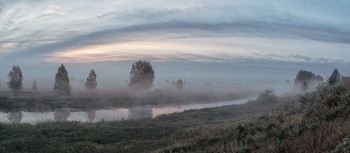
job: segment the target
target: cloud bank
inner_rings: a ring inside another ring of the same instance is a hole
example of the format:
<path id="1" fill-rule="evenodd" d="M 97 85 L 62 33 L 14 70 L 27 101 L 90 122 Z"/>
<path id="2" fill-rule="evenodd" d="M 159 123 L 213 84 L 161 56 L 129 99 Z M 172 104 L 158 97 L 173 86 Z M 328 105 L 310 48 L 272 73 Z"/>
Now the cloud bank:
<path id="1" fill-rule="evenodd" d="M 77 63 L 144 59 L 144 58 L 162 61 L 168 61 L 183 60 L 188 61 L 225 62 L 240 59 L 259 59 L 275 61 L 325 63 L 333 62 L 348 63 L 350 55 L 347 50 L 350 46 L 350 30 L 349 9 L 350 3 L 346 1 L 331 2 L 327 1 L 286 1 L 282 2 L 270 1 L 234 1 L 224 0 L 219 2 L 209 1 L 161 1 L 153 0 L 146 3 L 139 1 L 73 1 L 28 1 L 24 0 L 8 1 L 0 1 L 0 54 L 0 59 L 4 61 L 53 62 L 61 63 L 66 62 Z"/>

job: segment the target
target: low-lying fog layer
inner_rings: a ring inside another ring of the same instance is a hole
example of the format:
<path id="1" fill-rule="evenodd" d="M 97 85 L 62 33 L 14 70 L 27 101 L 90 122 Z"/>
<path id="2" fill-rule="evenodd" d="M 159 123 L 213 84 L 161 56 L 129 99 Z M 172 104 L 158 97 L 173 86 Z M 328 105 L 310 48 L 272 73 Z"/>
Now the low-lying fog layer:
<path id="1" fill-rule="evenodd" d="M 0 112 L 0 122 L 7 123 L 30 123 L 34 124 L 38 122 L 51 121 L 71 121 L 94 122 L 104 121 L 121 120 L 135 119 L 148 118 L 153 118 L 164 114 L 168 114 L 178 112 L 182 112 L 186 110 L 208 108 L 217 107 L 235 104 L 242 104 L 248 101 L 251 98 L 242 99 L 231 101 L 224 101 L 212 103 L 204 104 L 177 105 L 161 106 L 142 106 L 127 108 L 115 108 L 93 109 L 85 111 L 69 108 L 64 108 L 53 111 L 37 112 L 20 111 L 6 112 Z"/>

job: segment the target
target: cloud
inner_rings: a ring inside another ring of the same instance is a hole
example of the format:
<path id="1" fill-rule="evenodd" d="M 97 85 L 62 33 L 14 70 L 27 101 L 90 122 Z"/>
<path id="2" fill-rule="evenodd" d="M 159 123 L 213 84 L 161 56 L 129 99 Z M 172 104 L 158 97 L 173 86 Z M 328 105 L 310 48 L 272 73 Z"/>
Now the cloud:
<path id="1" fill-rule="evenodd" d="M 55 3 L 54 1 L 39 1 L 35 4 L 28 1 L 16 1 L 4 4 L 0 9 L 0 22 L 4 23 L 0 28 L 0 54 L 2 59 L 21 60 L 45 59 L 51 61 L 64 60 L 78 62 L 75 58 L 67 54 L 79 50 L 86 61 L 112 60 L 109 56 L 116 56 L 125 59 L 132 57 L 139 58 L 144 57 L 171 60 L 166 56 L 173 56 L 172 52 L 176 52 L 176 58 L 192 57 L 188 60 L 212 60 L 235 58 L 265 58 L 271 60 L 306 61 L 314 61 L 325 62 L 337 60 L 341 60 L 345 57 L 337 55 L 350 45 L 350 29 L 340 23 L 348 24 L 343 15 L 348 10 L 337 10 L 340 3 L 330 5 L 329 10 L 322 10 L 328 3 L 323 1 L 317 9 L 310 9 L 292 1 L 286 1 L 286 3 L 267 1 L 222 1 L 218 2 L 193 0 L 189 1 L 175 2 L 153 1 L 143 5 L 140 1 L 116 2 L 103 1 L 98 3 L 90 1 L 86 2 L 80 1 Z M 164 53 L 153 54 L 152 49 L 147 57 L 145 51 L 140 50 L 124 51 L 122 56 L 119 48 L 98 54 L 83 53 L 82 49 L 97 46 L 131 44 L 142 41 L 152 43 L 159 42 L 171 44 L 164 48 Z M 324 14 L 325 19 L 318 17 L 316 13 L 327 14 L 322 11 L 333 12 L 334 18 Z M 337 56 L 329 56 L 335 49 Z M 314 55 L 317 51 L 320 55 Z M 290 44 L 285 42 L 290 40 Z"/>
<path id="2" fill-rule="evenodd" d="M 46 54 L 71 50 L 87 46 L 91 46 L 100 44 L 117 43 L 132 41 L 152 40 L 159 41 L 181 37 L 194 38 L 199 37 L 203 38 L 228 37 L 251 37 L 274 38 L 287 39 L 285 38 L 313 40 L 325 42 L 350 44 L 350 33 L 339 31 L 331 27 L 308 27 L 288 25 L 253 22 L 223 23 L 194 23 L 188 22 L 175 21 L 163 23 L 138 25 L 117 29 L 104 30 L 82 35 L 65 40 L 50 44 L 40 45 L 22 50 L 13 54 L 15 56 L 19 56 L 16 54 L 23 54 L 27 56 L 38 56 Z"/>

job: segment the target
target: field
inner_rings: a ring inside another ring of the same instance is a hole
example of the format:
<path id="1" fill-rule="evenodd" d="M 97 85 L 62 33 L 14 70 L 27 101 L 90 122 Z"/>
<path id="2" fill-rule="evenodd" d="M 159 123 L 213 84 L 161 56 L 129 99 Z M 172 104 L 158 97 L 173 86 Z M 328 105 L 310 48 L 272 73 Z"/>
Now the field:
<path id="1" fill-rule="evenodd" d="M 246 104 L 196 110 L 191 110 L 180 113 L 165 115 L 152 119 L 147 119 L 107 122 L 90 123 L 72 122 L 46 122 L 33 125 L 29 124 L 0 124 L 0 152 L 119 152 L 349 152 L 350 146 L 350 119 L 350 83 L 344 80 L 334 86 L 320 85 L 316 91 L 300 95 L 277 98 L 275 102 L 260 100 L 250 101 Z"/>

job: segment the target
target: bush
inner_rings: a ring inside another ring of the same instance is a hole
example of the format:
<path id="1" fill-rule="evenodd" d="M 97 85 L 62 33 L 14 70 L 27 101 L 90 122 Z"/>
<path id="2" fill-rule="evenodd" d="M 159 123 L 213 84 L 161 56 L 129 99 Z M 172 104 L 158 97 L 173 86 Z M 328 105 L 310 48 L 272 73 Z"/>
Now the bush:
<path id="1" fill-rule="evenodd" d="M 258 102 L 267 103 L 273 103 L 277 102 L 277 97 L 274 93 L 274 90 L 270 89 L 266 89 L 266 90 L 263 91 L 265 92 L 261 92 L 258 97 L 257 100 Z"/>

